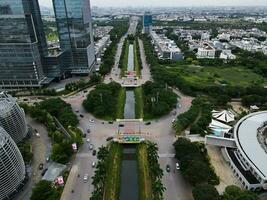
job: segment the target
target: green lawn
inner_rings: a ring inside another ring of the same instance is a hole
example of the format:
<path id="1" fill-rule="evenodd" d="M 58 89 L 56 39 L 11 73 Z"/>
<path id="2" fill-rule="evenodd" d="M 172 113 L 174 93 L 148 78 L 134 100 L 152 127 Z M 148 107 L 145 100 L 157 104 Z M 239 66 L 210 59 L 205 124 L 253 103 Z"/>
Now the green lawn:
<path id="1" fill-rule="evenodd" d="M 167 67 L 167 68 L 169 72 L 178 74 L 185 79 L 188 83 L 193 84 L 205 85 L 224 84 L 234 86 L 249 87 L 247 86 L 258 84 L 263 85 L 267 83 L 267 80 L 258 74 L 255 73 L 248 69 L 247 69 L 240 67 L 211 67 L 189 66 L 177 66 L 175 67 Z"/>
<path id="2" fill-rule="evenodd" d="M 147 156 L 147 152 L 146 145 L 144 144 L 139 144 L 137 147 L 137 153 L 138 165 L 138 169 L 139 177 L 138 175 L 139 185 L 139 200 L 151 200 L 152 198 L 151 178 L 149 175 L 149 169 Z"/>
<path id="3" fill-rule="evenodd" d="M 139 119 L 144 117 L 143 110 L 143 103 L 142 92 L 142 88 L 140 87 L 136 88 L 135 88 L 134 92 L 135 96 L 135 116 L 138 120 Z"/>
<path id="4" fill-rule="evenodd" d="M 126 95 L 125 88 L 121 88 L 119 92 L 117 104 L 117 113 L 116 115 L 117 119 L 123 119 L 124 115 L 124 110 Z"/>
<path id="5" fill-rule="evenodd" d="M 120 187 L 120 177 L 122 158 L 122 147 L 120 144 L 116 143 L 112 143 L 110 147 L 110 151 L 108 161 L 108 165 L 107 174 L 105 182 L 104 193 L 103 200 L 117 200 L 119 199 Z"/>

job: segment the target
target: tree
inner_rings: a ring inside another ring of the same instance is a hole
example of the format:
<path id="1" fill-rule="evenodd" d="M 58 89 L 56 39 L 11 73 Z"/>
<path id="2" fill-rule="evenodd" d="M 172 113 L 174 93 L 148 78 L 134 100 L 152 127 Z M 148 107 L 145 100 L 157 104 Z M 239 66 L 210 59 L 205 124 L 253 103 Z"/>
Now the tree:
<path id="1" fill-rule="evenodd" d="M 212 185 L 206 184 L 202 184 L 204 185 L 199 185 L 194 188 L 193 190 L 193 194 L 194 200 L 219 200 L 220 198 L 219 194 L 215 187 Z"/>
<path id="2" fill-rule="evenodd" d="M 60 199 L 60 195 L 57 191 L 56 188 L 52 187 L 52 183 L 48 181 L 44 180 L 42 180 L 38 183 L 37 183 L 33 189 L 32 194 L 30 198 L 30 200 L 56 200 Z"/>

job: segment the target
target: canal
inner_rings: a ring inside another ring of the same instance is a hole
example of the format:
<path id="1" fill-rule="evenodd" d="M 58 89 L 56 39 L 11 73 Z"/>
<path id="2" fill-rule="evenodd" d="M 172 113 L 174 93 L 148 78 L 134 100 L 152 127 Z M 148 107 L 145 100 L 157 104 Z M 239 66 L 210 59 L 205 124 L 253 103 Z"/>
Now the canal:
<path id="1" fill-rule="evenodd" d="M 136 146 L 134 145 L 124 145 L 123 148 L 123 156 L 121 170 L 121 177 L 120 196 L 120 200 L 138 200 L 139 193 L 138 178 L 137 160 L 136 155 Z M 135 117 L 135 98 L 134 91 L 132 90 L 126 90 L 126 98 L 124 112 L 124 118 L 127 119 L 134 119 Z"/>

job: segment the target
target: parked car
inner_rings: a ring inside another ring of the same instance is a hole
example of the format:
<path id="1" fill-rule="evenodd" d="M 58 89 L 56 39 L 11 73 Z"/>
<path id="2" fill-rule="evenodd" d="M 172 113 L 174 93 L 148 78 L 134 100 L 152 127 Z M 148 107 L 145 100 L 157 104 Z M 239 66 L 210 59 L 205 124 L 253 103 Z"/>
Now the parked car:
<path id="1" fill-rule="evenodd" d="M 89 144 L 90 143 L 90 139 L 89 138 L 86 140 Z"/>
<path id="2" fill-rule="evenodd" d="M 77 109 L 74 111 L 77 113 L 80 111 Z"/>
<path id="3" fill-rule="evenodd" d="M 110 141 L 113 140 L 114 137 L 110 136 L 112 137 L 108 137 L 106 140 L 106 141 Z"/>
<path id="4" fill-rule="evenodd" d="M 88 180 L 88 174 L 84 174 L 83 181 L 85 184 Z"/>
<path id="5" fill-rule="evenodd" d="M 44 176 L 46 172 L 48 169 L 46 168 L 42 171 L 41 176 Z"/>
<path id="6" fill-rule="evenodd" d="M 91 132 L 90 129 L 87 129 L 87 133 L 90 133 Z"/>
<path id="7" fill-rule="evenodd" d="M 145 125 L 151 125 L 151 122 L 146 122 Z"/>
<path id="8" fill-rule="evenodd" d="M 95 151 L 97 150 L 93 150 L 92 155 L 95 156 L 97 152 Z"/>
<path id="9" fill-rule="evenodd" d="M 50 156 L 46 157 L 46 162 L 49 162 L 50 161 L 50 157 L 48 157 Z"/>
<path id="10" fill-rule="evenodd" d="M 89 122 L 94 123 L 94 119 L 90 119 Z"/>
<path id="11" fill-rule="evenodd" d="M 80 113 L 80 117 L 83 118 L 85 116 L 81 114 Z"/>
<path id="12" fill-rule="evenodd" d="M 89 147 L 90 150 L 93 150 L 93 144 L 90 144 Z"/>
<path id="13" fill-rule="evenodd" d="M 124 127 L 124 124 L 119 124 L 119 127 Z"/>
<path id="14" fill-rule="evenodd" d="M 43 168 L 44 164 L 42 163 L 40 163 L 39 166 L 39 170 L 43 170 Z"/>
<path id="15" fill-rule="evenodd" d="M 83 138 L 86 138 L 86 133 L 84 133 L 83 136 Z"/>
<path id="16" fill-rule="evenodd" d="M 110 121 L 107 123 L 112 124 L 113 124 L 113 121 Z"/>
<path id="17" fill-rule="evenodd" d="M 174 123 L 176 119 L 172 119 L 172 123 Z"/>
<path id="18" fill-rule="evenodd" d="M 169 172 L 171 171 L 170 165 L 168 163 L 166 166 L 166 171 Z"/>

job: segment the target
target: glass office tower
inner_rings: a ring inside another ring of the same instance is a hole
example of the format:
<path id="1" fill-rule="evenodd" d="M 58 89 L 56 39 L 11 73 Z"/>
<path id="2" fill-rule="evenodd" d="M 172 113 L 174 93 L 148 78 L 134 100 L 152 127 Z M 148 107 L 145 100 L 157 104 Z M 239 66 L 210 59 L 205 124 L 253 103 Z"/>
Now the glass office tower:
<path id="1" fill-rule="evenodd" d="M 152 25 L 152 16 L 150 12 L 145 12 L 144 16 L 143 17 L 143 23 L 144 33 L 149 34 L 150 34 L 150 30 Z"/>
<path id="2" fill-rule="evenodd" d="M 39 8 L 38 0 L 1 0 L 0 3 L 0 88 L 19 87 L 39 87 L 45 79 L 45 76 L 42 67 L 42 57 L 47 54 L 47 50 L 45 36 Z"/>
<path id="3" fill-rule="evenodd" d="M 57 24 L 58 28 L 60 44 L 61 49 L 64 53 L 65 61 L 65 66 L 66 70 L 73 74 L 88 74 L 92 69 L 94 65 L 95 61 L 95 56 L 93 39 L 92 24 L 90 4 L 90 0 L 53 0 L 54 7 Z"/>

